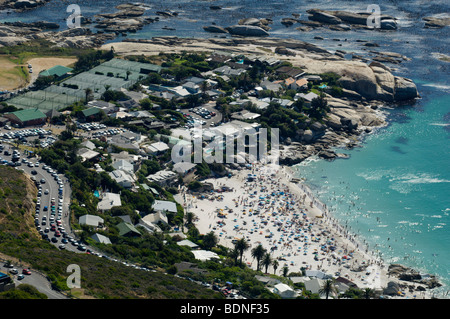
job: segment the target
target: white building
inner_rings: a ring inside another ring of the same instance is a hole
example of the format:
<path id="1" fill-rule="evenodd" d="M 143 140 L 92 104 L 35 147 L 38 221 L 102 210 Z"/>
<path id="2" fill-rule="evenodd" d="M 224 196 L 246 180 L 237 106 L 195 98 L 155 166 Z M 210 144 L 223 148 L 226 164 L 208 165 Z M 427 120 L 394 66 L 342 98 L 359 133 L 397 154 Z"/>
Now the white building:
<path id="1" fill-rule="evenodd" d="M 171 148 L 165 143 L 163 142 L 155 142 L 157 143 L 153 143 L 145 147 L 148 153 L 157 156 L 155 155 L 159 155 L 163 154 Z"/>
<path id="2" fill-rule="evenodd" d="M 185 239 L 183 240 L 182 240 L 178 242 L 177 241 L 177 245 L 182 246 L 186 246 L 190 248 L 191 249 L 198 249 L 199 247 L 198 245 L 189 240 Z"/>
<path id="3" fill-rule="evenodd" d="M 147 225 L 148 223 L 156 225 L 160 222 L 164 224 L 168 224 L 168 220 L 166 215 L 165 212 L 161 211 L 156 211 L 158 212 L 148 214 L 142 218 L 141 217 L 142 222 L 143 220 Z"/>
<path id="4" fill-rule="evenodd" d="M 148 175 L 146 178 L 151 182 L 153 182 L 161 186 L 167 186 L 172 184 L 177 181 L 178 177 L 177 173 L 171 171 L 161 170 L 154 174 Z"/>
<path id="5" fill-rule="evenodd" d="M 97 209 L 100 211 L 106 211 L 111 209 L 112 207 L 121 206 L 121 203 L 120 194 L 118 194 L 106 192 L 102 194 L 102 198 L 100 202 L 98 204 Z"/>
<path id="6" fill-rule="evenodd" d="M 134 165 L 131 163 L 125 160 L 121 159 L 122 160 L 118 160 L 112 163 L 112 167 L 117 170 L 121 170 L 128 173 L 129 175 L 134 174 Z"/>
<path id="7" fill-rule="evenodd" d="M 79 219 L 79 224 L 82 225 L 86 225 L 96 227 L 103 225 L 104 221 L 104 219 L 98 216 L 94 215 L 87 214 L 82 216 Z"/>
<path id="8" fill-rule="evenodd" d="M 210 251 L 204 250 L 192 250 L 193 255 L 194 253 L 194 258 L 198 260 L 204 261 L 213 259 L 214 258 L 219 259 L 219 256 L 215 253 Z"/>
<path id="9" fill-rule="evenodd" d="M 133 187 L 135 181 L 134 177 L 130 174 L 122 170 L 115 170 L 111 172 L 109 172 L 109 176 L 113 179 L 121 186 L 125 188 L 129 188 Z"/>
<path id="10" fill-rule="evenodd" d="M 82 158 L 82 162 L 93 159 L 99 155 L 101 154 L 88 148 L 81 148 L 77 151 L 77 155 L 81 157 Z"/>
<path id="11" fill-rule="evenodd" d="M 156 212 L 166 212 L 166 211 L 175 213 L 177 212 L 177 208 L 176 203 L 170 201 L 156 200 L 155 201 L 152 206 L 152 209 Z"/>
<path id="12" fill-rule="evenodd" d="M 92 235 L 91 238 L 97 242 L 105 244 L 111 244 L 111 242 L 109 238 L 103 235 L 96 233 Z"/>
<path id="13" fill-rule="evenodd" d="M 297 294 L 292 288 L 287 285 L 283 283 L 279 283 L 274 286 L 273 293 L 275 293 L 282 297 L 284 299 L 296 298 Z"/>

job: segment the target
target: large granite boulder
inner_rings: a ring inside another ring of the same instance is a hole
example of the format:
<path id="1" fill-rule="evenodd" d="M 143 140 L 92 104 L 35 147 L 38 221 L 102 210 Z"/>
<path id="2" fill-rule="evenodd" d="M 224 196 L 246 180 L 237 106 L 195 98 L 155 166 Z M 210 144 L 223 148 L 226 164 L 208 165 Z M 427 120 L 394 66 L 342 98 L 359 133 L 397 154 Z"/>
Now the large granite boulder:
<path id="1" fill-rule="evenodd" d="M 0 46 L 14 46 L 28 41 L 28 39 L 24 37 L 14 36 L 7 36 L 3 37 L 0 37 Z"/>
<path id="2" fill-rule="evenodd" d="M 204 26 L 203 28 L 206 32 L 217 33 L 228 33 L 228 31 L 224 28 L 219 26 L 213 25 L 209 25 L 211 26 Z"/>
<path id="3" fill-rule="evenodd" d="M 358 126 L 358 121 L 352 118 L 341 118 L 340 121 L 342 126 L 351 131 L 354 130 L 356 130 Z"/>
<path id="4" fill-rule="evenodd" d="M 437 17 L 424 17 L 423 19 L 425 22 L 424 28 L 432 28 L 436 29 L 439 28 L 443 28 L 450 25 L 450 17 L 445 17 L 441 18 Z"/>
<path id="5" fill-rule="evenodd" d="M 342 24 L 342 20 L 339 18 L 327 12 L 321 10 L 315 9 L 310 9 L 312 10 L 307 10 L 308 15 L 309 13 L 308 19 L 319 22 L 327 24 Z"/>
<path id="6" fill-rule="evenodd" d="M 37 7 L 38 3 L 36 1 L 30 0 L 19 0 L 14 3 L 14 8 L 17 9 L 29 8 L 33 8 Z"/>
<path id="7" fill-rule="evenodd" d="M 416 85 L 415 85 L 413 81 L 409 79 L 397 76 L 394 77 L 395 81 L 395 88 L 394 99 L 395 101 L 399 101 L 410 100 L 418 97 L 419 96 Z"/>
<path id="8" fill-rule="evenodd" d="M 314 135 L 312 131 L 310 130 L 305 130 L 303 134 L 303 141 L 307 142 L 308 143 L 312 141 L 314 137 Z"/>
<path id="9" fill-rule="evenodd" d="M 238 24 L 241 25 L 248 25 L 259 26 L 261 23 L 260 19 L 254 18 L 246 18 L 238 21 Z"/>
<path id="10" fill-rule="evenodd" d="M 363 27 L 368 27 L 367 20 L 371 15 L 371 13 L 363 12 L 359 13 L 343 11 L 339 10 L 335 11 L 327 10 L 315 9 L 311 9 L 306 11 L 310 14 L 308 18 L 313 21 L 317 22 L 321 24 L 330 25 L 342 25 L 344 32 L 348 28 L 347 24 Z M 380 15 L 380 29 L 387 30 L 393 30 L 397 29 L 397 23 L 394 17 L 384 15 Z"/>
<path id="11" fill-rule="evenodd" d="M 383 30 L 396 30 L 397 28 L 397 22 L 395 20 L 391 19 L 380 20 L 380 28 Z"/>
<path id="12" fill-rule="evenodd" d="M 383 294 L 387 295 L 391 295 L 391 296 L 395 295 L 399 295 L 398 294 L 400 290 L 400 289 L 399 285 L 396 282 L 390 281 L 389 283 L 388 281 L 387 287 L 383 290 Z"/>
<path id="13" fill-rule="evenodd" d="M 244 36 L 256 37 L 265 36 L 269 36 L 269 33 L 260 27 L 251 25 L 235 25 L 226 28 L 230 34 Z"/>

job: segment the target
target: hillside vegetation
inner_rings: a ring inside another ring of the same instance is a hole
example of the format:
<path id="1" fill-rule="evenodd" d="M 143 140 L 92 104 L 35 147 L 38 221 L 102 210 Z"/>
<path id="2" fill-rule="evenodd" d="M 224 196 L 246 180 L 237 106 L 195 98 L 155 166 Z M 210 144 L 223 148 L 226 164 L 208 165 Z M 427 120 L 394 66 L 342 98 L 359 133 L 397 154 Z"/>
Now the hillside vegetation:
<path id="1" fill-rule="evenodd" d="M 214 298 L 221 297 L 218 293 L 174 276 L 166 275 L 161 272 L 147 272 L 127 267 L 119 263 L 95 256 L 86 254 L 78 254 L 66 251 L 61 251 L 46 241 L 40 239 L 34 227 L 32 215 L 34 211 L 33 199 L 36 193 L 36 189 L 30 180 L 20 171 L 4 166 L 0 166 L 0 251 L 5 254 L 19 259 L 31 265 L 31 268 L 45 273 L 55 288 L 68 291 L 66 280 L 70 273 L 65 272 L 69 264 L 78 264 L 81 269 L 81 286 L 85 294 L 97 298 L 160 298 L 195 298 Z"/>

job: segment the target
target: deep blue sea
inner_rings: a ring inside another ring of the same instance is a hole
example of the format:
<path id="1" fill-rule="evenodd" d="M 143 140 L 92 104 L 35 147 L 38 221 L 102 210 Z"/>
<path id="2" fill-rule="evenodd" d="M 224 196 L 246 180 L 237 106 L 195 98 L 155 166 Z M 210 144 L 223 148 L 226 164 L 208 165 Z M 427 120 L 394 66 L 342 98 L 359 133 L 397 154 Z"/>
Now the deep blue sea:
<path id="1" fill-rule="evenodd" d="M 439 54 L 450 55 L 449 27 L 436 30 L 423 28 L 422 17 L 450 15 L 450 4 L 449 0 L 423 1 L 416 0 L 362 1 L 337 1 L 321 0 L 309 1 L 229 0 L 203 1 L 170 0 L 166 1 L 139 1 L 148 5 L 147 16 L 155 16 L 155 11 L 172 10 L 180 14 L 174 18 L 160 18 L 159 22 L 145 26 L 143 30 L 127 36 L 131 38 L 150 38 L 155 36 L 210 37 L 218 36 L 203 31 L 202 26 L 214 23 L 222 27 L 236 24 L 239 19 L 251 17 L 273 19 L 271 36 L 309 41 L 333 52 L 337 49 L 372 57 L 371 51 L 390 51 L 400 53 L 412 59 L 392 66 L 394 74 L 414 79 L 422 98 L 415 103 L 387 111 L 388 126 L 378 130 L 364 139 L 361 148 L 340 151 L 350 155 L 350 159 L 340 159 L 332 162 L 313 160 L 298 166 L 298 173 L 341 222 L 387 261 L 401 263 L 439 276 L 446 285 L 450 284 L 450 83 L 450 63 L 438 60 Z M 398 18 L 399 30 L 387 32 L 360 30 L 342 32 L 319 29 L 309 32 L 295 30 L 296 26 L 286 27 L 280 23 L 282 17 L 291 17 L 293 12 L 299 14 L 301 19 L 307 19 L 306 9 L 314 8 L 354 11 L 367 11 L 368 4 L 378 3 L 382 13 Z M 114 6 L 127 1 L 66 1 L 53 0 L 44 7 L 20 14 L 0 12 L 0 21 L 30 21 L 45 20 L 61 23 L 61 29 L 66 29 L 65 20 L 69 15 L 66 11 L 66 6 L 73 2 L 79 5 L 84 16 L 91 17 L 98 13 L 115 12 Z M 366 48 L 358 40 L 367 40 L 378 43 L 379 47 Z M 210 5 L 223 6 L 222 10 L 212 11 Z M 314 36 L 322 36 L 324 40 L 315 40 Z M 167 26 L 176 30 L 163 30 Z M 448 292 L 448 286 L 440 290 Z"/>

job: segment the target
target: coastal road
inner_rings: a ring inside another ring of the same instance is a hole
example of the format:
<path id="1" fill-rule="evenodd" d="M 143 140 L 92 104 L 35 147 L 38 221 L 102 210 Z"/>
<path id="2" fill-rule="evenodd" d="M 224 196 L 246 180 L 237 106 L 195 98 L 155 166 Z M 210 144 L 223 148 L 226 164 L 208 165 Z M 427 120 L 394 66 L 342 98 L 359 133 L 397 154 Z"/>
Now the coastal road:
<path id="1" fill-rule="evenodd" d="M 70 227 L 69 218 L 69 210 L 71 191 L 70 185 L 64 175 L 56 174 L 56 176 L 52 176 L 52 172 L 44 169 L 44 163 L 39 163 L 37 167 L 38 160 L 36 157 L 28 158 L 21 151 L 21 157 L 19 161 L 22 164 L 15 169 L 19 169 L 25 172 L 28 176 L 33 177 L 38 181 L 45 180 L 45 183 L 39 183 L 42 187 L 42 196 L 37 198 L 40 200 L 39 225 L 43 231 L 46 227 L 50 228 L 51 208 L 51 199 L 55 198 L 55 216 L 53 216 L 56 221 L 58 214 L 58 207 L 62 206 L 61 220 L 62 226 L 69 236 L 74 237 Z M 3 159 L 11 161 L 12 153 L 14 148 L 8 144 L 4 144 L 4 149 L 1 155 Z M 54 237 L 58 240 L 54 244 L 57 248 L 61 243 L 63 236 L 57 237 L 53 236 L 55 232 L 49 231 L 47 233 L 50 239 Z M 59 203 L 60 198 L 59 193 L 60 186 L 57 182 L 56 178 L 60 178 L 63 184 L 63 192 L 62 203 Z M 76 252 L 80 251 L 70 244 L 66 244 L 66 249 Z M 4 151 L 8 151 L 11 155 L 5 155 Z M 29 162 L 27 163 L 21 162 L 25 158 Z M 44 215 L 47 220 L 43 224 L 43 219 Z M 31 174 L 33 170 L 36 174 Z M 43 209 L 47 206 L 47 210 Z"/>
<path id="2" fill-rule="evenodd" d="M 14 265 L 14 268 L 8 268 L 4 266 L 5 262 L 6 261 L 2 260 L 0 266 L 0 272 L 7 273 L 12 269 L 17 269 L 18 273 L 17 275 L 10 274 L 16 286 L 23 284 L 28 284 L 36 288 L 40 292 L 47 295 L 48 299 L 68 299 L 68 297 L 51 288 L 50 282 L 48 280 L 44 275 L 31 269 L 31 275 L 24 275 L 24 278 L 19 280 L 18 277 L 22 272 L 22 270 L 25 268 L 20 265 Z"/>

